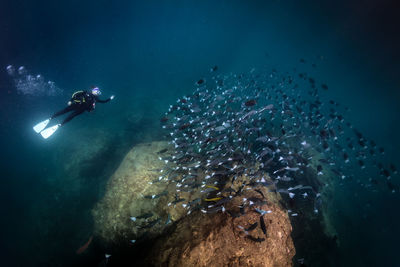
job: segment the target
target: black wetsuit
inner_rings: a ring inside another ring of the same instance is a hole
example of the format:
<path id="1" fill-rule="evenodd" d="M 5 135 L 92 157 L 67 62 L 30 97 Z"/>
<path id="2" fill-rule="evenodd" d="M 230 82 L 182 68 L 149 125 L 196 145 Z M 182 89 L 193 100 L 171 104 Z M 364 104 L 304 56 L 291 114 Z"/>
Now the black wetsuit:
<path id="1" fill-rule="evenodd" d="M 105 103 L 110 102 L 111 98 L 106 99 L 108 100 L 101 100 L 95 95 L 90 92 L 86 91 L 79 91 L 75 93 L 74 93 L 70 101 L 72 105 L 70 105 L 51 116 L 51 119 L 55 118 L 65 113 L 73 111 L 61 124 L 62 125 L 63 125 L 74 118 L 75 117 L 81 114 L 86 111 L 90 112 L 94 110 L 95 109 L 95 105 L 97 102 L 101 103 Z"/>

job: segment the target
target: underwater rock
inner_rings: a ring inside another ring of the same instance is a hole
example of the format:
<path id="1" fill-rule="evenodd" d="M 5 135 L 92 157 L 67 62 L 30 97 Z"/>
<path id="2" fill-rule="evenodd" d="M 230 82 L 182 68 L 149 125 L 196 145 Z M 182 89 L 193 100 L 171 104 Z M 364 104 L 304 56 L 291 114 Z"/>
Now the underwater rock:
<path id="1" fill-rule="evenodd" d="M 159 159 L 162 157 L 169 156 L 173 152 L 173 147 L 166 142 L 161 141 L 148 143 L 138 144 L 130 150 L 116 171 L 110 179 L 107 185 L 106 192 L 103 198 L 92 211 L 95 223 L 95 235 L 101 239 L 104 244 L 115 244 L 134 239 L 149 238 L 159 235 L 165 227 L 188 213 L 189 203 L 194 205 L 199 201 L 200 192 L 196 191 L 190 192 L 188 191 L 176 192 L 176 186 L 173 182 L 173 179 L 179 179 L 181 175 L 177 174 L 172 175 L 165 167 L 165 161 Z"/>
<path id="2" fill-rule="evenodd" d="M 108 183 L 105 195 L 93 210 L 93 214 L 95 223 L 95 231 L 96 235 L 106 242 L 116 243 L 122 240 L 136 239 L 140 234 L 142 228 L 155 233 L 159 232 L 163 227 L 168 215 L 161 207 L 167 206 L 164 194 L 168 188 L 166 184 L 161 182 L 157 183 L 159 175 L 158 171 L 164 164 L 158 159 L 159 155 L 156 153 L 168 148 L 167 142 L 151 142 L 137 145 L 130 150 Z"/>
<path id="3" fill-rule="evenodd" d="M 263 190 L 264 195 L 268 195 L 268 204 L 251 206 L 246 207 L 243 215 L 233 218 L 226 212 L 221 212 L 214 214 L 204 214 L 197 211 L 179 221 L 173 231 L 157 240 L 151 250 L 147 258 L 147 264 L 155 266 L 278 266 L 292 266 L 292 258 L 296 254 L 291 236 L 292 227 L 286 211 L 272 199 L 278 200 L 279 195 Z M 242 203 L 242 197 L 249 199 L 261 197 L 258 193 L 252 190 L 248 190 L 241 196 L 234 197 L 225 208 L 230 211 Z M 254 211 L 255 206 L 262 210 L 268 210 L 272 212 L 264 215 L 263 219 L 265 223 L 266 235 L 260 226 L 248 231 L 243 229 L 251 226 L 260 220 L 260 214 Z"/>
<path id="4" fill-rule="evenodd" d="M 166 142 L 151 142 L 137 145 L 131 149 L 109 181 L 104 197 L 96 206 L 93 211 L 95 226 L 94 234 L 109 251 L 113 253 L 113 260 L 109 262 L 117 265 L 124 263 L 157 266 L 223 266 L 230 265 L 263 266 L 292 266 L 292 259 L 296 253 L 291 236 L 292 228 L 287 211 L 282 207 L 280 194 L 261 184 L 257 186 L 249 185 L 242 186 L 247 179 L 244 175 L 226 183 L 224 188 L 218 188 L 219 194 L 215 196 L 212 186 L 204 187 L 201 191 L 211 189 L 209 194 L 197 190 L 177 192 L 174 180 L 182 178 L 169 175 L 160 175 L 161 170 L 165 169 L 165 163 L 159 156 L 167 156 L 175 150 Z M 266 181 L 270 181 L 269 177 L 265 176 Z"/>

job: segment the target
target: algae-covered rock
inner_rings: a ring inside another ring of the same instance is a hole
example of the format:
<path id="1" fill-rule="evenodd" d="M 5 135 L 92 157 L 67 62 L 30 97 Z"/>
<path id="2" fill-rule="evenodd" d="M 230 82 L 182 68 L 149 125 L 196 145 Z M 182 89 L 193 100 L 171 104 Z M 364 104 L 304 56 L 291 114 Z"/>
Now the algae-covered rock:
<path id="1" fill-rule="evenodd" d="M 166 161 L 161 158 L 170 156 L 173 151 L 173 147 L 166 142 L 151 142 L 137 145 L 130 150 L 108 183 L 105 195 L 93 210 L 93 214 L 95 223 L 95 233 L 99 237 L 106 243 L 119 243 L 124 240 L 127 241 L 134 239 L 139 239 L 143 235 L 150 236 L 160 234 L 165 227 L 172 222 L 177 220 L 188 213 L 189 205 L 187 204 L 195 199 L 200 200 L 198 191 L 194 191 L 182 189 L 177 189 L 176 181 L 172 177 L 178 180 L 182 179 L 180 174 L 169 175 L 172 169 L 166 166 Z"/>
<path id="2" fill-rule="evenodd" d="M 145 228 L 153 223 L 151 230 L 156 231 L 157 226 L 154 220 L 168 220 L 168 215 L 161 209 L 156 206 L 166 206 L 164 196 L 167 189 L 167 184 L 162 182 L 158 179 L 161 170 L 165 163 L 159 160 L 160 152 L 168 153 L 168 144 L 165 142 L 153 142 L 138 145 L 131 149 L 111 178 L 107 186 L 107 190 L 104 197 L 93 210 L 96 234 L 106 242 L 119 242 L 122 238 L 127 240 L 137 238 L 139 228 Z"/>

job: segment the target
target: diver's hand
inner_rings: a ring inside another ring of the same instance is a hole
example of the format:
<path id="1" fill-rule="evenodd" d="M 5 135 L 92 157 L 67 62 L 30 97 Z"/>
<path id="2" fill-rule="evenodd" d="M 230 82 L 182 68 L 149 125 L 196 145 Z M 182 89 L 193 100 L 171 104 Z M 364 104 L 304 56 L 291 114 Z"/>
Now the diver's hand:
<path id="1" fill-rule="evenodd" d="M 71 106 L 72 104 L 72 102 L 70 101 L 68 101 L 68 106 Z"/>
<path id="2" fill-rule="evenodd" d="M 112 100 L 116 97 L 113 95 L 109 98 Z"/>

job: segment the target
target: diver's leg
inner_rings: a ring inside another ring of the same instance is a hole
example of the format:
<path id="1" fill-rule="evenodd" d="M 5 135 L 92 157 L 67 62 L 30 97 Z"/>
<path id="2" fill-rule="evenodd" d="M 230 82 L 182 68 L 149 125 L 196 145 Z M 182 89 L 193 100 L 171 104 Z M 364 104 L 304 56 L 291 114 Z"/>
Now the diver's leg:
<path id="1" fill-rule="evenodd" d="M 61 126 L 73 119 L 75 117 L 81 114 L 86 110 L 84 109 L 78 109 L 76 110 L 72 113 L 62 122 L 60 126 Z"/>
<path id="2" fill-rule="evenodd" d="M 52 115 L 50 118 L 43 121 L 35 125 L 33 128 L 35 132 L 40 133 L 45 129 L 50 121 L 51 120 L 61 115 L 71 111 L 75 109 L 74 108 L 71 104 L 70 106 L 68 106 L 62 110 L 59 111 Z M 51 134 L 46 137 L 46 138 L 52 134 L 51 132 Z"/>
<path id="3" fill-rule="evenodd" d="M 71 105 L 72 106 L 68 106 L 62 110 L 59 111 L 52 115 L 50 119 L 53 119 L 57 117 L 73 110 L 74 110 L 73 106 Z"/>

